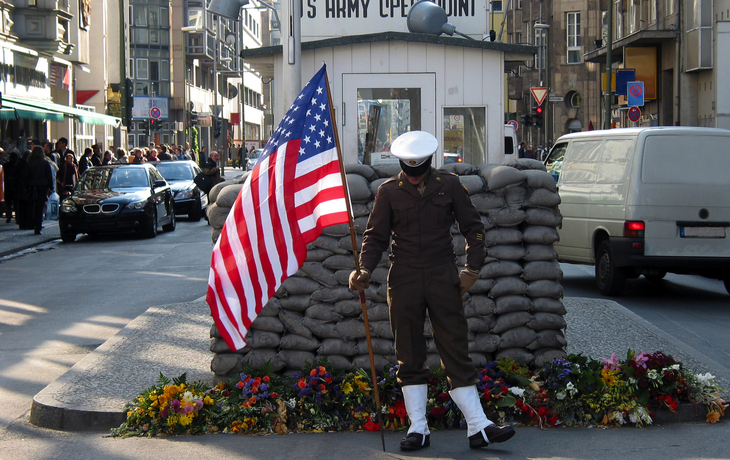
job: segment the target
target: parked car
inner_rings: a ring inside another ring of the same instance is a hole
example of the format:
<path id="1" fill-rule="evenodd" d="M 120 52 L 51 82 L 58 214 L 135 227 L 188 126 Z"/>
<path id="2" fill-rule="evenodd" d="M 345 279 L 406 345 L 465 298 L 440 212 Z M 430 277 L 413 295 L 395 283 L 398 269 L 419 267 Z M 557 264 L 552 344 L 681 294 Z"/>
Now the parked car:
<path id="1" fill-rule="evenodd" d="M 246 170 L 248 171 L 253 170 L 257 162 L 259 157 L 263 151 L 263 149 L 255 149 L 254 151 L 249 154 L 246 165 Z"/>
<path id="2" fill-rule="evenodd" d="M 95 167 L 84 172 L 72 194 L 61 203 L 59 211 L 59 227 L 61 238 L 64 242 L 73 242 L 79 233 L 95 234 L 100 233 L 123 233 L 130 232 L 141 233 L 144 237 L 155 238 L 159 225 L 166 231 L 174 231 L 176 224 L 173 193 L 169 185 L 154 166 L 147 164 L 119 164 Z"/>
<path id="3" fill-rule="evenodd" d="M 207 195 L 195 184 L 194 179 L 198 174 L 202 172 L 200 167 L 193 161 L 167 161 L 163 162 L 151 162 L 158 170 L 169 184 L 173 192 L 176 216 L 187 215 L 190 220 L 195 221 L 199 221 L 207 204 Z"/>
<path id="4" fill-rule="evenodd" d="M 730 130 L 694 127 L 649 127 L 590 131 L 565 135 L 557 140 L 545 163 L 547 170 L 556 180 L 561 202 L 562 225 L 559 230 L 560 241 L 554 244 L 560 261 L 595 265 L 595 275 L 599 289 L 603 295 L 620 295 L 627 278 L 635 278 L 642 275 L 651 280 L 661 280 L 667 273 L 692 274 L 722 280 L 730 293 L 730 191 L 730 155 L 726 152 L 730 139 Z"/>

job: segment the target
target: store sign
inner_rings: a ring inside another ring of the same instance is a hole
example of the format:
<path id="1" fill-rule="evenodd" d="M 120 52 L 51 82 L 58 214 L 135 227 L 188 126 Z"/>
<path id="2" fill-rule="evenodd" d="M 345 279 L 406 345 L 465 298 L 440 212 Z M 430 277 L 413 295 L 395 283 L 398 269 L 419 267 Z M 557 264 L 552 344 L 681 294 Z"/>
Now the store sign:
<path id="1" fill-rule="evenodd" d="M 152 98 L 147 96 L 134 96 L 134 104 L 132 110 L 132 118 L 139 119 L 148 119 L 153 118 L 166 120 L 169 116 L 168 99 L 161 97 Z M 154 113 L 159 115 L 156 117 L 152 115 Z"/>
<path id="2" fill-rule="evenodd" d="M 408 33 L 407 18 L 410 7 L 420 0 L 303 0 L 301 27 L 302 42 L 338 36 L 368 34 L 392 31 Z M 489 32 L 488 22 L 487 2 L 483 0 L 436 0 L 435 3 L 443 8 L 447 14 L 449 23 L 453 24 L 458 32 L 480 38 Z"/>

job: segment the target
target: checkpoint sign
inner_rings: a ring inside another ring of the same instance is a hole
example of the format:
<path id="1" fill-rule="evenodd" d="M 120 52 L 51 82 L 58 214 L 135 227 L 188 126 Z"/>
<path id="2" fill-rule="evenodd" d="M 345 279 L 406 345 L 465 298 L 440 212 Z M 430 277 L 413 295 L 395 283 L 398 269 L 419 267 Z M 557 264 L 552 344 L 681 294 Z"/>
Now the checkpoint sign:
<path id="1" fill-rule="evenodd" d="M 628 89 L 627 93 L 629 106 L 644 106 L 644 83 L 639 81 L 636 81 L 627 83 Z"/>
<path id="2" fill-rule="evenodd" d="M 629 108 L 628 113 L 628 117 L 630 121 L 635 122 L 636 122 L 640 119 L 641 115 L 641 111 L 639 107 L 633 106 Z"/>
<path id="3" fill-rule="evenodd" d="M 518 128 L 518 123 L 514 120 L 510 120 L 506 123 L 512 126 L 516 129 Z"/>
<path id="4" fill-rule="evenodd" d="M 154 119 L 159 119 L 161 116 L 161 110 L 157 107 L 152 107 L 150 110 L 150 117 Z"/>
<path id="5" fill-rule="evenodd" d="M 531 92 L 538 106 L 542 105 L 543 101 L 544 101 L 547 94 L 547 88 L 543 87 L 533 87 L 532 89 L 531 87 Z"/>

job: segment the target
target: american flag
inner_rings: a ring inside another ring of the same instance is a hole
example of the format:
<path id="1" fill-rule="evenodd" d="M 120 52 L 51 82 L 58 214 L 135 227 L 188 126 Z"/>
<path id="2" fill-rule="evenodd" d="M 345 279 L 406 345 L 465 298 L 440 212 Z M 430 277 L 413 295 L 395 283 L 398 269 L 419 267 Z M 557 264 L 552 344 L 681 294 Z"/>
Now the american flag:
<path id="1" fill-rule="evenodd" d="M 246 333 L 254 319 L 286 278 L 298 271 L 306 257 L 306 245 L 318 237 L 324 227 L 349 221 L 329 102 L 325 65 L 305 87 L 291 106 L 267 144 L 232 208 L 213 251 L 206 298 L 219 332 L 232 351 L 244 347 Z"/>

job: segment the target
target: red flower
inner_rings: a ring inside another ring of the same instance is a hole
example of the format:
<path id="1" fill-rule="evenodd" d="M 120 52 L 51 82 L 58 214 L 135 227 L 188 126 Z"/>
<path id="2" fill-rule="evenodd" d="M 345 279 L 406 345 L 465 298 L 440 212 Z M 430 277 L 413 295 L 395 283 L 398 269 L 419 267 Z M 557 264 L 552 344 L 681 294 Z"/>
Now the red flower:
<path id="1" fill-rule="evenodd" d="M 301 379 L 298 383 L 299 388 L 303 388 L 308 385 L 306 383 L 304 380 L 304 379 Z"/>
<path id="2" fill-rule="evenodd" d="M 263 379 L 263 381 L 268 382 L 270 381 L 270 377 L 268 376 L 264 376 Z"/>
<path id="3" fill-rule="evenodd" d="M 407 416 L 407 412 L 404 407 L 400 406 L 396 406 L 395 409 L 395 415 L 398 417 L 402 418 L 406 416 Z"/>
<path id="4" fill-rule="evenodd" d="M 557 426 L 558 418 L 557 416 L 554 416 L 547 419 L 548 423 L 553 427 Z"/>
<path id="5" fill-rule="evenodd" d="M 447 414 L 447 410 L 445 407 L 441 406 L 442 407 L 436 407 L 431 410 L 430 413 L 434 418 L 439 419 L 443 419 Z"/>
<path id="6" fill-rule="evenodd" d="M 363 425 L 363 428 L 367 430 L 368 431 L 379 431 L 380 429 L 380 425 L 370 420 Z"/>
<path id="7" fill-rule="evenodd" d="M 538 410 L 538 415 L 542 417 L 545 417 L 548 413 L 548 409 L 544 407 L 540 407 Z"/>
<path id="8" fill-rule="evenodd" d="M 239 381 L 236 385 L 238 389 L 242 389 L 244 385 L 244 382 L 243 381 Z"/>
<path id="9" fill-rule="evenodd" d="M 317 374 L 317 369 L 315 368 L 310 371 L 310 376 L 316 376 Z"/>
<path id="10" fill-rule="evenodd" d="M 451 399 L 448 393 L 441 393 L 435 397 L 436 401 L 442 403 L 448 402 Z"/>
<path id="11" fill-rule="evenodd" d="M 269 395 L 273 398 L 277 398 L 278 397 L 278 393 L 276 392 L 274 392 Z"/>

